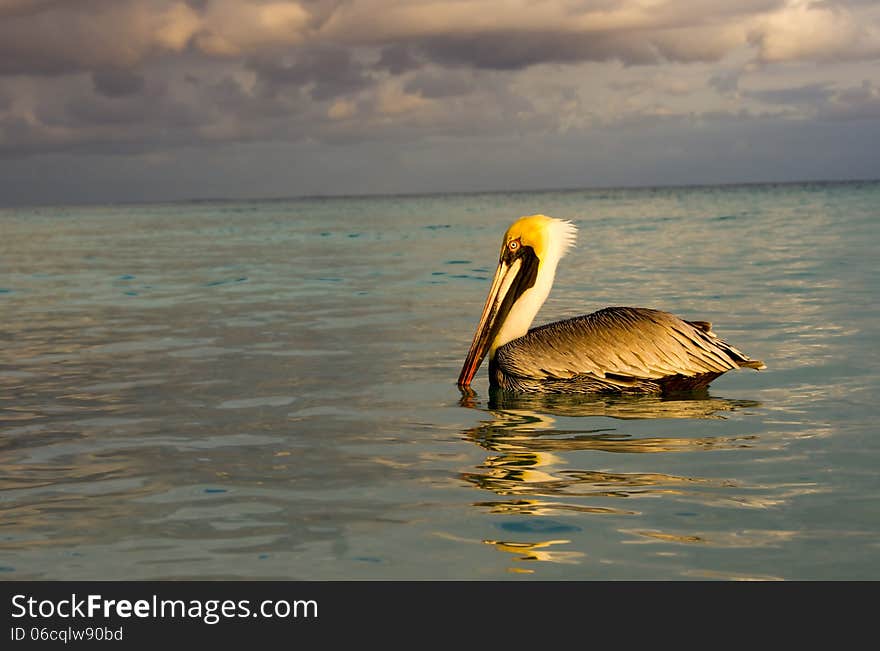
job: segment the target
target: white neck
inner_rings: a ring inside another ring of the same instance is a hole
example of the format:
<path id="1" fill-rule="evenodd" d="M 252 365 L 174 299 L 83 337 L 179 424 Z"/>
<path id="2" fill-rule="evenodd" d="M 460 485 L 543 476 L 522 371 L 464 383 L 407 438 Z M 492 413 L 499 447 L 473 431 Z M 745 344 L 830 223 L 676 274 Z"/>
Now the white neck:
<path id="1" fill-rule="evenodd" d="M 490 349 L 490 356 L 494 355 L 495 349 L 527 333 L 535 317 L 546 300 L 550 292 L 555 277 L 556 263 L 549 264 L 541 263 L 534 285 L 523 293 L 510 310 Z"/>
<path id="2" fill-rule="evenodd" d="M 546 250 L 539 255 L 539 269 L 533 286 L 524 292 L 512 307 L 490 349 L 490 357 L 493 357 L 497 348 L 527 333 L 535 317 L 546 300 L 553 285 L 557 266 L 559 261 L 573 244 L 576 236 L 576 228 L 570 222 L 555 219 L 549 224 Z"/>

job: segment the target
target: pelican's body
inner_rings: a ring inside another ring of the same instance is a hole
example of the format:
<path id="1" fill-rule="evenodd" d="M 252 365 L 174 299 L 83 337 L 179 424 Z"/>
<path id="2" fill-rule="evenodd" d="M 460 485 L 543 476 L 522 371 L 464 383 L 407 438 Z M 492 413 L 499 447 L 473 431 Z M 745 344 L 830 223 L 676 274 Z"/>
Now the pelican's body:
<path id="1" fill-rule="evenodd" d="M 534 318 L 550 291 L 558 262 L 575 240 L 576 229 L 571 223 L 541 215 L 535 215 L 517 220 L 505 234 L 499 265 L 476 333 L 458 380 L 459 387 L 468 388 L 484 357 L 488 354 L 490 386 L 516 392 L 539 393 L 665 393 L 701 389 L 726 371 L 741 367 L 764 368 L 763 362 L 751 359 L 715 335 L 708 322 L 683 320 L 669 313 L 645 308 L 609 307 L 590 314 L 529 329 Z"/>

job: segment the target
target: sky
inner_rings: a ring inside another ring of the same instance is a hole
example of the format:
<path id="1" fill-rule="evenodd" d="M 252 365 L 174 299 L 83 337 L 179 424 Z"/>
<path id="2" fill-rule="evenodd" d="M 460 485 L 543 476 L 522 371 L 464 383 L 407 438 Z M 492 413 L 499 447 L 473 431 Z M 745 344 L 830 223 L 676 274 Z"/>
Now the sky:
<path id="1" fill-rule="evenodd" d="M 0 0 L 0 205 L 532 189 L 880 178 L 880 1 L 857 0 L 298 0 Z"/>

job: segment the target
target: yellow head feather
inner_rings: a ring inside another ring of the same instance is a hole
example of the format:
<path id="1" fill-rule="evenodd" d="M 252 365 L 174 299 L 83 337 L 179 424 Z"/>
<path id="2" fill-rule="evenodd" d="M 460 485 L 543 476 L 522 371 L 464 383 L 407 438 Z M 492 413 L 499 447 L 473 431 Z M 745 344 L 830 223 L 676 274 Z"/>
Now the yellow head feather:
<path id="1" fill-rule="evenodd" d="M 518 240 L 522 246 L 530 246 L 540 260 L 545 261 L 551 253 L 557 258 L 562 256 L 569 247 L 573 245 L 576 238 L 576 228 L 571 222 L 550 217 L 540 214 L 522 217 L 510 226 L 505 234 L 501 252 L 511 241 Z"/>

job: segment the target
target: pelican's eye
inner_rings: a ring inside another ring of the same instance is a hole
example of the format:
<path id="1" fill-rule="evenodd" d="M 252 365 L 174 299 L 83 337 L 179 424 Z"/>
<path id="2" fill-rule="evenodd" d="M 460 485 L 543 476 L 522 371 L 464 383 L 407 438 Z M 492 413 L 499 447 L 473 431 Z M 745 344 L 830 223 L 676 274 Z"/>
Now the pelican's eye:
<path id="1" fill-rule="evenodd" d="M 512 252 L 514 252 L 519 248 L 520 244 L 518 240 L 513 240 L 508 243 L 508 249 Z"/>

